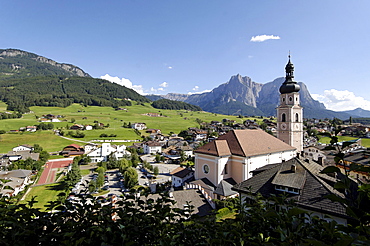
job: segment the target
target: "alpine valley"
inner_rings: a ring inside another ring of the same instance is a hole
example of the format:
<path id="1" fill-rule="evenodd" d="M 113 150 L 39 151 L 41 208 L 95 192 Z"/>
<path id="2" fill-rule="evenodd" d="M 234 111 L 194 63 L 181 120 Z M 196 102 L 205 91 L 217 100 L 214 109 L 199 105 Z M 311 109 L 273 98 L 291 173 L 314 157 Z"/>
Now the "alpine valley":
<path id="1" fill-rule="evenodd" d="M 0 49 L 0 100 L 8 103 L 8 110 L 14 110 L 22 112 L 26 112 L 30 106 L 60 106 L 65 107 L 73 103 L 81 103 L 85 105 L 106 106 L 116 107 L 125 105 L 129 102 L 121 99 L 127 98 L 140 102 L 155 101 L 159 99 L 166 99 L 180 101 L 198 106 L 209 112 L 228 115 L 275 116 L 279 98 L 279 89 L 285 78 L 278 78 L 265 84 L 257 83 L 247 76 L 235 75 L 231 77 L 229 81 L 206 93 L 189 95 L 170 93 L 166 95 L 150 95 L 143 97 L 133 90 L 105 80 L 94 78 L 78 67 L 70 64 L 59 63 L 47 58 L 21 50 L 13 49 Z M 305 118 L 313 118 L 322 119 L 335 117 L 341 119 L 370 117 L 370 111 L 359 109 L 348 111 L 338 112 L 327 110 L 323 104 L 313 99 L 304 83 L 299 81 L 300 88 L 300 96 Z"/>

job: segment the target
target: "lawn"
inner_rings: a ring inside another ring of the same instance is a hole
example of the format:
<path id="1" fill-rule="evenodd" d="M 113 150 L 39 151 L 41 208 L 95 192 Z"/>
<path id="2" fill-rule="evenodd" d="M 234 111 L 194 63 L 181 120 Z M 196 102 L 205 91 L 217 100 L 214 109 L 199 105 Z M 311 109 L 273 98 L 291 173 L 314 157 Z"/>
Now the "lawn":
<path id="1" fill-rule="evenodd" d="M 24 200 L 23 200 L 19 203 L 26 203 L 26 202 L 31 200 L 33 198 L 32 197 L 36 196 L 36 199 L 34 199 L 38 202 L 34 204 L 34 208 L 39 208 L 44 211 L 46 209 L 45 205 L 47 205 L 49 200 L 50 201 L 56 201 L 59 193 L 64 192 L 61 187 L 62 186 L 58 183 L 53 184 L 45 185 L 40 186 L 32 187 L 30 191 L 27 194 Z"/>
<path id="2" fill-rule="evenodd" d="M 49 152 L 61 151 L 63 147 L 73 143 L 77 144 L 81 144 L 80 142 L 67 140 L 57 136 L 51 131 L 38 131 L 34 133 L 27 133 L 29 132 L 22 133 L 18 133 L 4 134 L 0 135 L 0 153 L 6 153 L 12 149 L 12 148 L 22 144 L 27 144 L 31 145 L 38 144 L 42 147 Z"/>
<path id="3" fill-rule="evenodd" d="M 340 142 L 353 140 L 358 139 L 358 138 L 346 136 L 338 136 L 338 141 Z M 366 138 L 362 138 L 361 140 L 362 142 L 362 146 L 369 148 L 370 148 L 370 139 Z M 319 142 L 323 144 L 330 144 L 330 140 L 332 140 L 328 137 L 323 137 L 319 139 Z"/>

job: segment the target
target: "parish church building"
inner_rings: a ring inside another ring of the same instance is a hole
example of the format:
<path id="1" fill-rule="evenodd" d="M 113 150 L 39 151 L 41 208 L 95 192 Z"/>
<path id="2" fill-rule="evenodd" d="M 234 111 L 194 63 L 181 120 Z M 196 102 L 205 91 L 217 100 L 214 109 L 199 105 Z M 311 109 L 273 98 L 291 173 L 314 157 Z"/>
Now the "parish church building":
<path id="1" fill-rule="evenodd" d="M 285 82 L 280 86 L 280 101 L 277 111 L 277 138 L 260 129 L 233 130 L 215 140 L 204 145 L 194 151 L 195 155 L 195 183 L 203 187 L 212 198 L 221 199 L 237 195 L 237 192 L 231 189 L 234 184 L 239 183 L 252 177 L 251 171 L 262 167 L 269 164 L 281 163 L 289 160 L 297 156 L 303 149 L 303 121 L 302 108 L 300 104 L 299 92 L 300 88 L 298 84 L 293 81 L 293 75 L 294 67 L 290 60 L 290 55 L 289 60 L 285 68 L 286 72 Z"/>

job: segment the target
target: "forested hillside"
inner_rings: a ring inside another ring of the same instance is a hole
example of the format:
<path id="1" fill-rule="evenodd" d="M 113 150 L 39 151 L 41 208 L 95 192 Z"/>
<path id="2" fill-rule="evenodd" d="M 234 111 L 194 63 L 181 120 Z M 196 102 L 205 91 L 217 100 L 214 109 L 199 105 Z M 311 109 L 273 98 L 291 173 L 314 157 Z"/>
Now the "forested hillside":
<path id="1" fill-rule="evenodd" d="M 129 99 L 141 102 L 150 102 L 150 100 L 140 95 L 133 90 L 107 81 L 106 80 L 83 77 L 43 76 L 45 77 L 33 77 L 18 79 L 4 80 L 0 80 L 0 99 L 8 104 L 8 110 L 12 110 L 22 112 L 28 112 L 30 106 L 52 106 L 65 107 L 75 103 L 79 103 L 92 106 L 110 106 L 115 107 L 131 105 L 130 101 L 124 99 Z"/>
<path id="2" fill-rule="evenodd" d="M 201 111 L 202 109 L 198 106 L 179 101 L 175 101 L 167 99 L 159 99 L 161 100 L 154 101 L 152 104 L 153 107 L 159 109 L 182 110 L 180 109 L 196 111 Z"/>

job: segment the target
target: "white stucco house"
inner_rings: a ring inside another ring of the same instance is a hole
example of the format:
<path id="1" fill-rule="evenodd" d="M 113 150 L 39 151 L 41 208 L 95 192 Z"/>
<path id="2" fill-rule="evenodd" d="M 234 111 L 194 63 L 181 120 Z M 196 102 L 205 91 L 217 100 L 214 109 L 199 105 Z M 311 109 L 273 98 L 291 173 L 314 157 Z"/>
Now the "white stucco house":
<path id="1" fill-rule="evenodd" d="M 131 123 L 131 128 L 138 130 L 143 130 L 147 129 L 147 127 L 145 123 L 133 123 L 132 125 Z"/>
<path id="2" fill-rule="evenodd" d="M 26 144 L 22 145 L 18 145 L 18 146 L 13 148 L 12 151 L 16 152 L 21 151 L 33 151 L 34 147 L 33 149 L 33 146 Z"/>
<path id="3" fill-rule="evenodd" d="M 91 158 L 91 162 L 95 162 L 107 161 L 110 154 L 114 153 L 115 158 L 119 159 L 122 158 L 127 155 L 130 155 L 130 152 L 127 151 L 125 145 L 115 146 L 116 145 L 113 146 L 109 143 L 103 143 L 101 147 L 99 147 L 86 155 Z"/>
<path id="4" fill-rule="evenodd" d="M 162 151 L 162 147 L 160 143 L 156 141 L 148 141 L 143 143 L 144 154 L 152 154 L 161 153 Z"/>

